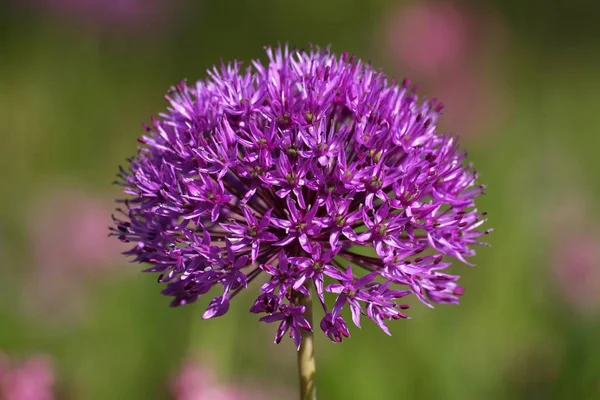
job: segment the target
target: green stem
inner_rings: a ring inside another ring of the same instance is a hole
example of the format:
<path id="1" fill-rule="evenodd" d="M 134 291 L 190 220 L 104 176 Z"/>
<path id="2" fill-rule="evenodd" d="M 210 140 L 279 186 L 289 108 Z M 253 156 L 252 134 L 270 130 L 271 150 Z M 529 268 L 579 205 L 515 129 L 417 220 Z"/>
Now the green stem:
<path id="1" fill-rule="evenodd" d="M 303 330 L 300 348 L 297 354 L 300 392 L 300 400 L 316 400 L 315 367 L 313 332 Z M 299 294 L 297 299 L 298 303 L 305 306 L 306 310 L 304 316 L 312 326 L 312 301 L 310 296 Z"/>

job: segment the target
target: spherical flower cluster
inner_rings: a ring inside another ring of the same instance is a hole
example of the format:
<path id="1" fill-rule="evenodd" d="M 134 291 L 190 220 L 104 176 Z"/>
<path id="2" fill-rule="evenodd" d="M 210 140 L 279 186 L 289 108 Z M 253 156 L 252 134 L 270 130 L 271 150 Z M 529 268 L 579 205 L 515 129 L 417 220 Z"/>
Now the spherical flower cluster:
<path id="1" fill-rule="evenodd" d="M 313 290 L 325 314 L 319 326 L 330 339 L 337 342 L 350 335 L 341 310 L 349 307 L 354 324 L 360 326 L 361 315 L 369 318 L 389 334 L 385 321 L 407 317 L 399 300 L 412 293 L 425 303 L 456 303 L 463 290 L 457 283 L 458 277 L 444 272 L 453 257 L 465 263 L 484 232 L 479 229 L 484 220 L 474 207 L 474 200 L 484 189 L 476 184 L 476 174 L 452 136 L 436 134 L 436 121 L 443 107 L 437 100 L 419 102 L 407 80 L 401 85 L 346 53 L 338 57 L 323 49 L 307 51 L 267 48 L 268 64 L 255 61 L 247 69 L 236 63 L 212 69 L 207 80 L 187 86 L 184 82 L 172 88 L 166 97 L 171 107 L 151 123 L 129 168 L 121 170 L 119 182 L 129 196 L 115 218 L 114 235 L 135 245 L 127 252 L 136 262 L 153 264 L 147 271 L 160 273 L 157 281 L 168 284 L 162 293 L 173 296 L 173 307 L 191 303 L 215 287 L 222 288 L 203 315 L 207 319 L 227 313 L 231 299 L 257 279 L 265 280 L 250 312 L 264 315 L 260 321 L 279 323 L 276 343 L 288 332 L 299 347 L 302 329 L 312 330 L 300 300 Z"/>

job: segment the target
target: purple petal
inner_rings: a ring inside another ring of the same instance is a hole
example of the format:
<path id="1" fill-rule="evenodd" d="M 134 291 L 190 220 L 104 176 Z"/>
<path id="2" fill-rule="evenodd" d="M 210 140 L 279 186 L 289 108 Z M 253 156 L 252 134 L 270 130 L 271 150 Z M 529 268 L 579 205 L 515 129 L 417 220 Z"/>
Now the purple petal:
<path id="1" fill-rule="evenodd" d="M 229 308 L 229 299 L 223 296 L 219 296 L 214 298 L 210 303 L 207 309 L 201 318 L 208 319 L 217 317 L 221 316 L 227 312 Z"/>
<path id="2" fill-rule="evenodd" d="M 360 321 L 361 309 L 357 302 L 349 302 L 353 323 L 359 328 L 361 328 Z"/>
<path id="3" fill-rule="evenodd" d="M 284 246 L 290 244 L 296 238 L 294 235 L 288 234 L 284 239 L 278 242 L 274 243 L 275 246 Z"/>

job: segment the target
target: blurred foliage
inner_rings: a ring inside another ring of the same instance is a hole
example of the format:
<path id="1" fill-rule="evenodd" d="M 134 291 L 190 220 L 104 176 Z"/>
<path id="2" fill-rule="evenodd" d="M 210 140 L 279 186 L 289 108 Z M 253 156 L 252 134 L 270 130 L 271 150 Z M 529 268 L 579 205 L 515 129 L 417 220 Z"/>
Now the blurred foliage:
<path id="1" fill-rule="evenodd" d="M 200 320 L 206 301 L 179 309 L 170 309 L 151 275 L 125 273 L 138 267 L 124 264 L 77 285 L 84 285 L 83 296 L 67 300 L 86 303 L 85 316 L 74 324 L 53 323 L 53 314 L 42 320 L 28 313 L 23 286 L 37 272 L 27 223 L 34 200 L 42 199 L 49 184 L 61 180 L 106 197 L 119 197 L 119 188 L 110 185 L 119 164 L 134 153 L 142 122 L 166 107 L 160 95 L 182 78 L 193 80 L 205 77 L 205 69 L 223 60 L 263 58 L 262 46 L 283 41 L 302 48 L 314 43 L 352 52 L 395 75 L 400 73 L 389 61 L 382 36 L 387 17 L 395 5 L 388 1 L 309 0 L 301 2 L 265 1 L 187 1 L 165 31 L 127 36 L 89 30 L 39 11 L 34 0 L 0 4 L 0 176 L 3 188 L 0 200 L 0 350 L 17 355 L 45 352 L 55 356 L 60 397 L 68 399 L 168 399 L 168 379 L 188 354 L 212 354 L 216 371 L 233 381 L 270 382 L 295 387 L 295 354 L 289 340 L 273 345 L 274 327 L 260 324 L 249 312 L 251 296 L 239 296 L 226 317 L 209 321 Z M 507 92 L 503 121 L 463 141 L 489 190 L 480 203 L 480 208 L 489 212 L 492 248 L 480 248 L 475 269 L 457 265 L 467 290 L 460 306 L 429 309 L 415 303 L 411 311 L 412 320 L 391 323 L 391 339 L 370 324 L 351 330 L 352 337 L 338 346 L 317 335 L 318 391 L 322 399 L 600 399 L 600 314 L 582 315 L 560 301 L 551 279 L 554 243 L 550 234 L 558 212 L 573 193 L 585 198 L 584 220 L 598 226 L 600 119 L 594 105 L 600 103 L 600 41 L 597 25 L 599 5 L 576 0 L 551 2 L 496 0 L 472 5 L 496 11 L 507 26 L 508 50 L 490 58 L 484 67 L 493 81 Z M 556 227 L 567 235 L 578 228 L 566 224 Z"/>

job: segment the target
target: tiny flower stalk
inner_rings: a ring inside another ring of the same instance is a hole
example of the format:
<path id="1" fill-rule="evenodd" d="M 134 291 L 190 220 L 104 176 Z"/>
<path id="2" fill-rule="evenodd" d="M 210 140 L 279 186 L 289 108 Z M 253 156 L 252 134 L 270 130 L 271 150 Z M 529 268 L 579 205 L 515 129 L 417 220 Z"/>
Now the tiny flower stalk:
<path id="1" fill-rule="evenodd" d="M 314 351 L 314 339 L 312 330 L 306 330 L 302 332 L 302 340 L 297 355 L 300 392 L 300 400 L 316 400 L 316 379 L 315 377 L 316 371 Z M 299 294 L 297 297 L 297 302 L 307 308 L 304 315 L 308 322 L 312 325 L 312 301 L 310 295 Z"/>
<path id="2" fill-rule="evenodd" d="M 347 53 L 338 56 L 317 47 L 306 52 L 281 48 L 267 48 L 268 62 L 254 61 L 245 69 L 238 62 L 210 70 L 208 79 L 188 86 L 184 81 L 170 90 L 166 97 L 170 106 L 147 126 L 137 153 L 120 172 L 118 182 L 128 196 L 113 218 L 112 235 L 133 246 L 125 253 L 137 262 L 151 265 L 144 271 L 159 273 L 158 282 L 166 285 L 162 293 L 173 297 L 171 306 L 189 305 L 215 288 L 219 290 L 202 316 L 206 319 L 224 316 L 238 293 L 254 287 L 258 294 L 249 312 L 260 315 L 259 321 L 278 324 L 274 342 L 279 343 L 287 333 L 298 350 L 302 399 L 315 399 L 312 307 L 310 293 L 324 314 L 318 326 L 335 344 L 350 336 L 343 310 L 349 308 L 352 322 L 358 327 L 367 318 L 390 336 L 389 321 L 408 318 L 404 297 L 413 295 L 430 308 L 434 303 L 457 304 L 464 290 L 458 283 L 460 277 L 446 272 L 454 259 L 470 265 L 467 259 L 475 254 L 474 245 L 483 245 L 485 214 L 477 211 L 474 200 L 485 191 L 454 136 L 436 133 L 436 122 L 444 107 L 436 99 L 419 101 L 408 80 L 399 84 Z"/>

